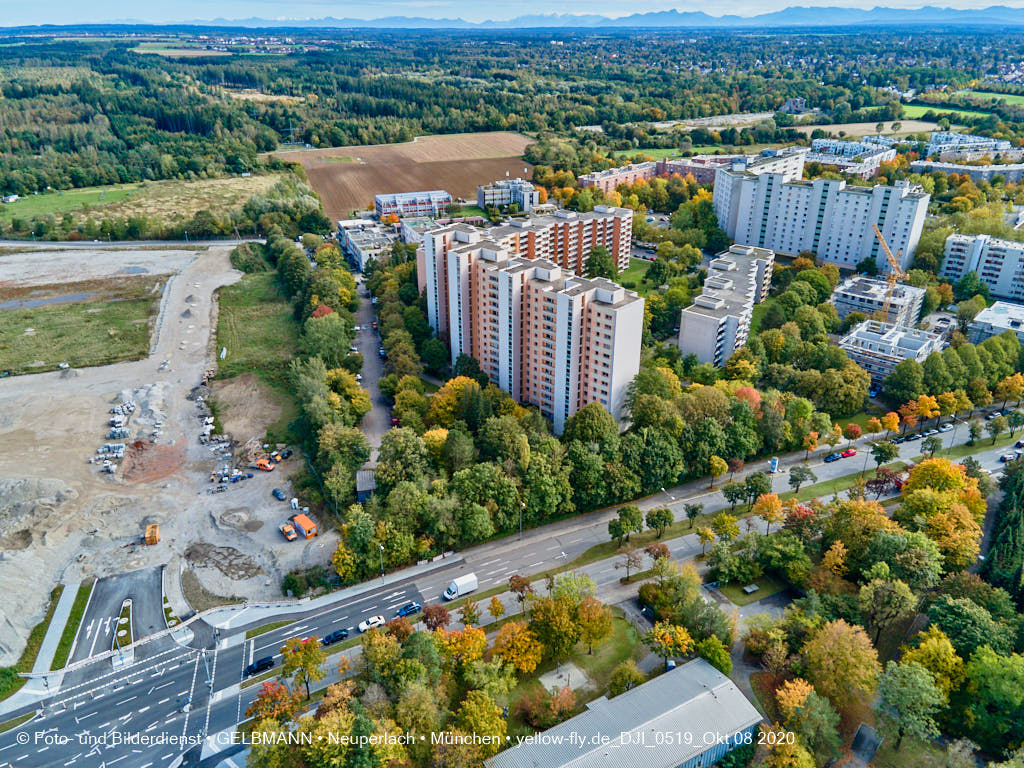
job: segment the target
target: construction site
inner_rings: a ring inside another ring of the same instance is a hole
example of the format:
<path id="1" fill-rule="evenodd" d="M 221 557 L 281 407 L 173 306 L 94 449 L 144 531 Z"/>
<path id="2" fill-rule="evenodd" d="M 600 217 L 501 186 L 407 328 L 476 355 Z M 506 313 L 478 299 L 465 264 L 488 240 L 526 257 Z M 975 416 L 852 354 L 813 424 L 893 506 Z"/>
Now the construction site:
<path id="1" fill-rule="evenodd" d="M 216 290 L 241 278 L 228 259 L 233 245 L 134 247 L 93 245 L 85 246 L 23 246 L 0 250 L 0 287 L 107 279 L 120 274 L 160 275 L 159 308 L 151 325 L 149 354 L 139 360 L 89 367 L 63 365 L 50 372 L 0 377 L 0 444 L 18 449 L 0 452 L 0 583 L 19 598 L 0 605 L 0 666 L 14 662 L 22 651 L 31 628 L 42 619 L 54 583 L 101 577 L 154 565 L 165 565 L 163 586 L 170 609 L 179 617 L 222 600 L 280 598 L 280 577 L 292 568 L 326 562 L 337 543 L 334 532 L 305 532 L 291 540 L 283 532 L 284 523 L 301 529 L 302 506 L 291 492 L 288 476 L 301 466 L 290 448 L 263 443 L 271 411 L 228 422 L 234 433 L 216 434 L 209 402 L 220 385 L 230 386 L 233 380 L 211 382 L 219 354 L 210 335 L 216 323 Z"/>

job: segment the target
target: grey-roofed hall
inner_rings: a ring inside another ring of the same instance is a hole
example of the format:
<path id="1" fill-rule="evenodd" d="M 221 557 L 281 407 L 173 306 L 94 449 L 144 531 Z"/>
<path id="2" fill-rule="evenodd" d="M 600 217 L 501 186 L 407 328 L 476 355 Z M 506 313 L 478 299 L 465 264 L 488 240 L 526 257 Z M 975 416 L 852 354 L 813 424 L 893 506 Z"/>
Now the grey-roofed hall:
<path id="1" fill-rule="evenodd" d="M 711 765 L 748 737 L 756 739 L 756 728 L 763 718 L 730 679 L 702 659 L 695 659 L 612 699 L 600 698 L 589 703 L 585 712 L 538 735 L 538 739 L 525 742 L 497 754 L 485 762 L 488 768 L 692 768 Z"/>

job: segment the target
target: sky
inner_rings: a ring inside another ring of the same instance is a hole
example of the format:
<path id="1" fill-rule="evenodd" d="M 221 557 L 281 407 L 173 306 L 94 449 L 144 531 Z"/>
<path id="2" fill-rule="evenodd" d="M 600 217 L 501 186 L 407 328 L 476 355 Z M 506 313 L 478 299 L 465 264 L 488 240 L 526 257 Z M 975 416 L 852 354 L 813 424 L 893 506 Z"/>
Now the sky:
<path id="1" fill-rule="evenodd" d="M 926 5 L 961 8 L 978 8 L 993 5 L 1024 6 L 1024 0 L 722 0 L 711 6 L 704 0 L 523 0 L 512 3 L 482 3 L 475 0 L 360 0 L 356 2 L 340 2 L 336 0 L 137 0 L 35 0 L 0 0 L 0 26 L 95 23 L 125 20 L 159 23 L 220 18 L 313 19 L 326 17 L 370 19 L 393 15 L 433 18 L 461 18 L 469 21 L 502 20 L 525 14 L 571 13 L 578 14 L 590 13 L 615 17 L 641 12 L 675 9 L 682 11 L 704 11 L 716 16 L 727 14 L 749 16 L 797 5 L 814 6 L 873 7 L 914 8 Z"/>

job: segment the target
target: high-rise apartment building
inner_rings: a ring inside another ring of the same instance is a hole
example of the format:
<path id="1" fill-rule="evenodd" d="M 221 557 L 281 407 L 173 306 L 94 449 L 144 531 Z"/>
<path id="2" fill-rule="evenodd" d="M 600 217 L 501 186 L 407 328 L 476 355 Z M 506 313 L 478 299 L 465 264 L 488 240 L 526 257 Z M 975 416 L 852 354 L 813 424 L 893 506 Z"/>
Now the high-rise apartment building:
<path id="1" fill-rule="evenodd" d="M 943 264 L 939 275 L 955 283 L 972 270 L 987 285 L 992 296 L 1024 303 L 1024 243 L 994 238 L 987 235 L 972 235 L 952 234 L 946 239 Z"/>
<path id="2" fill-rule="evenodd" d="M 534 404 L 552 421 L 555 432 L 561 434 L 566 420 L 584 405 L 597 400 L 618 418 L 622 414 L 627 388 L 639 369 L 644 301 L 638 295 L 606 279 L 583 279 L 548 259 L 516 257 L 511 250 L 494 240 L 479 237 L 451 240 L 445 252 L 445 301 L 439 305 L 437 326 L 447 327 L 453 363 L 461 353 L 474 357 L 492 382 L 521 402 Z"/>
<path id="3" fill-rule="evenodd" d="M 499 207 L 516 204 L 522 212 L 528 213 L 540 204 L 540 193 L 531 182 L 520 178 L 498 180 L 491 184 L 479 186 L 477 190 L 477 205 L 481 208 L 492 206 Z"/>
<path id="4" fill-rule="evenodd" d="M 694 354 L 700 363 L 709 363 L 722 367 L 735 350 L 743 346 L 747 341 L 754 306 L 765 299 L 769 290 L 774 263 L 774 253 L 770 250 L 740 245 L 735 245 L 711 260 L 701 296 L 696 296 L 692 304 L 681 311 L 678 345 L 682 355 Z"/>
<path id="5" fill-rule="evenodd" d="M 998 301 L 991 306 L 981 311 L 969 324 L 967 334 L 968 341 L 974 344 L 979 344 L 987 339 L 1009 331 L 1013 332 L 1023 344 L 1024 342 L 1024 305 Z"/>
<path id="6" fill-rule="evenodd" d="M 448 333 L 447 318 L 443 308 L 447 302 L 447 253 L 452 247 L 485 239 L 493 241 L 514 255 L 529 259 L 546 259 L 571 272 L 583 274 L 591 252 L 597 246 L 603 246 L 609 251 L 619 270 L 626 269 L 629 265 L 632 232 L 632 213 L 629 209 L 597 206 L 592 212 L 559 211 L 554 214 L 514 220 L 485 230 L 457 223 L 428 232 L 423 239 L 423 251 L 418 256 L 418 280 L 426 290 L 428 322 L 441 336 Z"/>
<path id="7" fill-rule="evenodd" d="M 736 242 L 792 254 L 809 250 L 822 259 L 850 269 L 868 257 L 873 259 L 881 271 L 888 271 L 888 262 L 873 232 L 872 223 L 879 227 L 894 253 L 899 252 L 901 265 L 905 269 L 910 265 L 922 230 L 930 197 L 921 188 L 901 181 L 892 186 L 854 187 L 842 180 L 820 179 L 805 181 L 801 179 L 807 148 L 792 147 L 754 162 L 738 161 L 728 168 L 720 168 L 716 173 L 713 202 L 720 227 Z"/>

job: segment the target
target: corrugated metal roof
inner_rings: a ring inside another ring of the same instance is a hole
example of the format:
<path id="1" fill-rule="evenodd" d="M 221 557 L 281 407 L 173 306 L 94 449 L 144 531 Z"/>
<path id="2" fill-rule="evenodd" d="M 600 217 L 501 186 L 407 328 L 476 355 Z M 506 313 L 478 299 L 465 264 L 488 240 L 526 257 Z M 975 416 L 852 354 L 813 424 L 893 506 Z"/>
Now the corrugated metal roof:
<path id="1" fill-rule="evenodd" d="M 612 699 L 601 698 L 591 702 L 585 712 L 544 732 L 535 742 L 526 742 L 497 754 L 486 762 L 487 768 L 598 768 L 613 765 L 619 768 L 674 768 L 714 747 L 718 741 L 761 722 L 762 717 L 731 680 L 702 659 L 696 659 Z"/>

